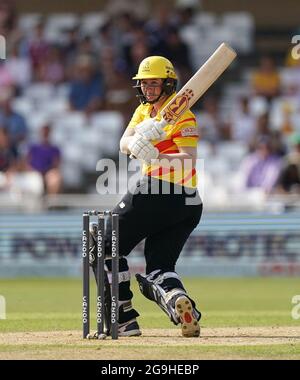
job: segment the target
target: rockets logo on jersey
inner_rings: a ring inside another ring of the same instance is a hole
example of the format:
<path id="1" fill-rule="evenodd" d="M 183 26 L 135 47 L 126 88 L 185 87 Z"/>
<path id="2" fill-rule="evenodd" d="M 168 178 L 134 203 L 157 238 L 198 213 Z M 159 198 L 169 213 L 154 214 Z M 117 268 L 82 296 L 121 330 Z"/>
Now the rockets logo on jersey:
<path id="1" fill-rule="evenodd" d="M 193 90 L 189 89 L 186 89 L 182 94 L 182 95 L 177 96 L 176 95 L 174 99 L 164 111 L 163 116 L 163 117 L 167 122 L 172 124 L 172 122 L 176 121 L 185 111 L 189 109 L 189 101 L 194 95 Z"/>

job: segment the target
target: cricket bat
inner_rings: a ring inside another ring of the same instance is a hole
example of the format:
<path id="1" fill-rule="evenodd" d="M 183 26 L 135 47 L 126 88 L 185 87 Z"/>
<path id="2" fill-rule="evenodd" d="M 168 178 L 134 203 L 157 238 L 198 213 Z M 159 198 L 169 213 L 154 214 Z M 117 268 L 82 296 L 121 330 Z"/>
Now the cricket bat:
<path id="1" fill-rule="evenodd" d="M 235 58 L 237 54 L 230 46 L 223 42 L 210 57 L 181 89 L 176 95 L 160 112 L 161 115 L 164 121 L 162 124 L 174 124 L 186 110 L 190 109 L 195 103 L 209 88 L 221 75 L 232 62 Z"/>

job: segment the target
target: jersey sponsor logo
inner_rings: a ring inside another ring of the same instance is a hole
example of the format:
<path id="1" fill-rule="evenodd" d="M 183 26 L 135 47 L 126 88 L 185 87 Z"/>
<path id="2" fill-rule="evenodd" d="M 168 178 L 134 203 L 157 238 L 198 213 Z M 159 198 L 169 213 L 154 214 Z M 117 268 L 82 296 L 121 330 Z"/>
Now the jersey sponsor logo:
<path id="1" fill-rule="evenodd" d="M 188 127 L 181 130 L 181 136 L 184 137 L 191 136 L 195 137 L 198 136 L 198 132 L 196 128 Z"/>

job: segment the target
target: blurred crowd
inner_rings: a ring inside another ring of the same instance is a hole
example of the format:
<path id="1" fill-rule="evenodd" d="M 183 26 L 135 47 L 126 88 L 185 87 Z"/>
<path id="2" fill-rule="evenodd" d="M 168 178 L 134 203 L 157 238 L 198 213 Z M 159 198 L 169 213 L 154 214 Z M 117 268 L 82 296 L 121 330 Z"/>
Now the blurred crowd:
<path id="1" fill-rule="evenodd" d="M 112 110 L 121 112 L 125 128 L 137 104 L 131 77 L 136 73 L 140 60 L 149 55 L 162 55 L 172 60 L 180 79 L 179 87 L 188 80 L 198 63 L 193 61 L 192 48 L 181 32 L 193 23 L 193 13 L 190 8 L 169 9 L 162 5 L 150 18 L 138 18 L 131 12 L 116 13 L 107 18 L 93 33 L 84 33 L 78 24 L 64 30 L 64 39 L 54 41 L 47 38 L 45 31 L 45 19 L 39 18 L 29 34 L 20 28 L 18 14 L 10 1 L 0 0 L 0 34 L 6 38 L 7 58 L 0 62 L 0 190 L 7 191 L 21 181 L 25 190 L 27 181 L 33 184 L 38 194 L 55 194 L 65 190 L 61 166 L 63 151 L 51 141 L 52 123 L 46 123 L 40 128 L 38 142 L 31 139 L 28 117 L 14 109 L 14 100 L 23 96 L 29 86 L 35 83 L 48 83 L 56 87 L 67 85 L 68 110 L 82 112 L 87 118 L 97 112 Z M 227 142 L 241 144 L 247 148 L 238 168 L 241 188 L 261 188 L 266 194 L 279 193 L 300 193 L 300 63 L 290 58 L 290 52 L 287 52 L 287 61 L 278 63 L 268 56 L 262 57 L 255 67 L 244 68 L 244 77 L 234 79 L 235 87 L 244 91 L 230 91 L 230 86 L 221 90 L 219 94 L 205 96 L 196 109 L 201 141 L 206 142 L 217 155 L 217 145 Z"/>
<path id="2" fill-rule="evenodd" d="M 300 61 L 292 60 L 287 52 L 287 65 L 284 61 L 278 68 L 270 55 L 261 57 L 257 67 L 245 70 L 246 74 L 244 80 L 237 84 L 238 94 L 233 95 L 230 90 L 223 94 L 223 103 L 227 104 L 226 96 L 230 98 L 229 106 L 222 109 L 222 100 L 214 97 L 207 97 L 204 101 L 203 108 L 198 115 L 202 140 L 208 141 L 212 147 L 217 147 L 225 141 L 231 141 L 233 147 L 239 144 L 247 148 L 236 173 L 232 173 L 234 181 L 238 178 L 238 190 L 259 189 L 265 194 L 300 194 L 300 76 Z"/>
<path id="3" fill-rule="evenodd" d="M 49 41 L 46 37 L 44 19 L 38 19 L 30 33 L 25 33 L 19 26 L 17 13 L 9 1 L 0 1 L 0 34 L 6 38 L 7 58 L 0 61 L 0 85 L 1 89 L 0 102 L 0 170 L 2 174 L 2 190 L 10 186 L 15 172 L 38 172 L 42 178 L 44 192 L 52 194 L 63 190 L 63 180 L 59 170 L 61 153 L 57 147 L 51 144 L 51 125 L 44 125 L 40 130 L 40 142 L 32 144 L 27 118 L 13 109 L 13 100 L 22 96 L 30 85 L 36 83 L 48 83 L 55 86 L 68 84 L 68 110 L 82 112 L 88 117 L 97 111 L 114 110 L 121 112 L 126 126 L 137 104 L 135 92 L 132 88 L 131 77 L 136 73 L 140 61 L 147 55 L 164 55 L 174 62 L 182 81 L 186 81 L 192 72 L 189 57 L 188 47 L 181 39 L 176 24 L 184 22 L 185 12 L 170 15 L 170 11 L 162 7 L 155 18 L 140 20 L 131 13 L 119 13 L 108 19 L 92 34 L 83 33 L 79 24 L 64 30 L 64 41 Z M 7 180 L 3 179 L 3 172 Z"/>

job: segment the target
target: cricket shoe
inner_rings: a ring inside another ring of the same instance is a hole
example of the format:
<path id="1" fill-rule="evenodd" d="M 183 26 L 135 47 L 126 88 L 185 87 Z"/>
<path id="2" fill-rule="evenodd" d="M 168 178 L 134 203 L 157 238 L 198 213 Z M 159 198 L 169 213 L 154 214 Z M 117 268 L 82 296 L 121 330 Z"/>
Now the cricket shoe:
<path id="1" fill-rule="evenodd" d="M 182 334 L 185 337 L 200 337 L 200 326 L 196 317 L 194 311 L 192 304 L 189 298 L 184 295 L 178 297 L 175 303 L 175 308 L 176 312 L 180 319 Z"/>
<path id="2" fill-rule="evenodd" d="M 120 324 L 119 325 L 118 334 L 120 337 L 139 336 L 141 335 L 141 332 L 138 324 L 135 318 L 127 322 Z"/>

